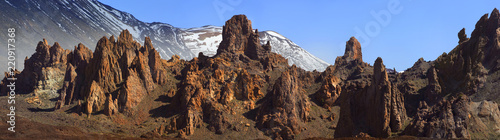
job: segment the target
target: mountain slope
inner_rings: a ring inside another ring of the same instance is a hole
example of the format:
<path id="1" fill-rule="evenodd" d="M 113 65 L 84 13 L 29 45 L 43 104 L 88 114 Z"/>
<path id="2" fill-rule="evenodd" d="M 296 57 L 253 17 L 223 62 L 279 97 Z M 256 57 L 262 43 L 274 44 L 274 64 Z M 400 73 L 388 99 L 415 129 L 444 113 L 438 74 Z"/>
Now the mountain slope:
<path id="1" fill-rule="evenodd" d="M 272 48 L 272 52 L 279 54 L 288 59 L 289 65 L 294 64 L 308 71 L 318 70 L 319 71 L 324 71 L 329 64 L 326 62 L 316 57 L 305 50 L 290 40 L 276 32 L 272 31 L 265 31 L 263 32 L 259 32 L 261 44 L 263 44 L 269 41 Z"/>
<path id="2" fill-rule="evenodd" d="M 96 1 L 56 1 L 52 0 L 46 1 L 37 1 L 33 0 L 19 1 L 7 1 L 1 1 L 0 7 L 5 10 L 0 11 L 2 18 L 7 19 L 1 24 L 2 28 L 6 28 L 13 27 L 17 28 L 17 46 L 22 46 L 17 48 L 18 53 L 18 58 L 23 58 L 34 52 L 35 42 L 45 38 L 50 41 L 59 40 L 60 45 L 65 49 L 69 49 L 80 42 L 87 46 L 94 46 L 96 41 L 103 35 L 118 35 L 121 31 L 126 29 L 130 31 L 135 39 L 144 42 L 144 37 L 149 36 L 152 40 L 153 45 L 158 46 L 160 53 L 163 57 L 169 57 L 174 54 L 178 54 L 184 59 L 190 59 L 195 56 L 185 47 L 183 42 L 179 41 L 180 36 L 178 35 L 179 29 L 164 23 L 145 23 L 136 19 L 133 15 L 120 11 Z"/>
<path id="3" fill-rule="evenodd" d="M 54 0 L 41 1 L 31 0 L 19 1 L 5 0 L 0 2 L 0 16 L 3 19 L 0 25 L 0 28 L 5 29 L 15 27 L 17 35 L 16 50 L 18 69 L 23 69 L 22 59 L 33 54 L 36 46 L 35 42 L 42 40 L 44 38 L 50 42 L 57 40 L 63 49 L 72 49 L 76 44 L 81 43 L 93 50 L 96 41 L 104 35 L 117 35 L 123 30 L 127 29 L 132 35 L 134 39 L 143 42 L 145 37 L 149 36 L 153 44 L 159 52 L 162 58 L 168 59 L 175 54 L 179 55 L 183 59 L 189 60 L 198 55 L 198 52 L 209 53 L 206 55 L 212 55 L 216 50 L 216 48 L 222 38 L 220 37 L 221 27 L 210 26 L 206 26 L 199 28 L 185 29 L 177 28 L 169 24 L 156 22 L 150 23 L 146 23 L 137 19 L 131 14 L 118 10 L 94 0 L 88 1 L 70 1 L 64 0 L 60 1 Z M 287 58 L 293 63 L 308 70 L 319 69 L 324 69 L 328 64 L 316 58 L 308 60 L 306 59 L 302 60 L 301 56 L 287 56 L 283 54 Z M 197 40 L 196 36 L 202 32 L 219 34 L 219 37 L 201 38 L 203 41 Z M 306 62 L 316 59 L 321 66 L 312 68 L 308 65 L 303 65 L 297 61 L 302 61 Z M 0 55 L 0 62 L 5 63 L 6 54 Z M 0 37 L 7 38 L 6 34 L 2 34 Z M 0 43 L 6 44 L 5 40 L 0 40 Z M 307 58 L 313 55 L 306 53 Z M 3 64 L 0 69 L 6 69 Z M 280 43 L 270 42 L 274 45 Z M 274 48 L 278 48 L 282 46 L 274 46 Z"/>
<path id="4" fill-rule="evenodd" d="M 288 60 L 288 64 L 292 65 L 294 64 L 308 71 L 318 70 L 319 71 L 324 71 L 329 64 L 311 54 L 287 38 L 276 32 L 272 31 L 263 31 L 259 33 L 259 37 L 261 45 L 266 44 L 269 40 L 271 47 L 272 45 L 271 51 L 281 55 Z M 182 32 L 183 39 L 187 47 L 192 50 L 193 54 L 197 54 L 200 52 L 207 56 L 211 56 L 215 55 L 219 44 L 222 40 L 222 27 L 212 26 L 202 26 L 204 27 L 197 28 L 183 29 L 183 34 Z"/>

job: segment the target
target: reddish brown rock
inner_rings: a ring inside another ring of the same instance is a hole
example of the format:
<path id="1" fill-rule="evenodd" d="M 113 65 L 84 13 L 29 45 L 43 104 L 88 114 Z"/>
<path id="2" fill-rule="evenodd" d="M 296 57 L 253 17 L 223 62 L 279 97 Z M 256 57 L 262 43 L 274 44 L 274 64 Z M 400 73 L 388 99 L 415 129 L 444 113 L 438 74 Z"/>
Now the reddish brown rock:
<path id="1" fill-rule="evenodd" d="M 357 89 L 346 93 L 345 94 L 341 103 L 341 107 L 339 123 L 335 132 L 335 137 L 350 137 L 354 136 L 359 132 L 363 132 L 375 137 L 389 137 L 392 131 L 397 131 L 401 128 L 405 118 L 404 101 L 401 93 L 395 91 L 392 87 L 392 85 L 389 79 L 381 58 L 377 58 L 375 62 L 370 86 L 367 87 L 356 85 Z M 396 130 L 391 130 L 392 128 Z"/>
<path id="2" fill-rule="evenodd" d="M 471 125 L 468 126 L 468 131 L 469 129 L 471 133 L 473 133 L 479 136 L 474 137 L 480 139 L 485 139 L 491 136 L 489 135 L 492 134 L 499 134 L 500 132 L 499 127 L 500 129 L 500 112 L 498 106 L 498 104 L 492 101 L 488 101 L 484 100 L 483 101 L 477 102 L 471 102 L 469 108 L 470 112 L 469 119 Z"/>
<path id="3" fill-rule="evenodd" d="M 330 75 L 323 79 L 322 84 L 320 88 L 316 94 L 315 93 L 316 100 L 325 106 L 331 106 L 335 103 L 341 92 L 341 88 L 339 84 L 342 81 L 336 77 L 332 75 Z"/>
<path id="4" fill-rule="evenodd" d="M 111 94 L 107 94 L 105 103 L 104 108 L 104 114 L 108 116 L 110 116 L 116 113 L 118 113 L 117 102 L 117 100 L 113 100 L 112 96 Z"/>
<path id="5" fill-rule="evenodd" d="M 430 70 L 429 68 L 428 75 L 427 73 L 429 85 L 427 86 L 427 90 L 425 93 L 425 98 L 427 102 L 427 104 L 431 104 L 432 105 L 436 103 L 440 99 L 441 95 L 441 88 L 438 77 L 437 72 L 437 71 L 433 66 Z"/>
<path id="6" fill-rule="evenodd" d="M 391 106 L 390 101 L 391 103 L 391 84 L 389 81 L 387 73 L 385 69 L 385 64 L 384 66 L 382 60 L 379 56 L 375 62 L 374 67 L 374 73 L 372 81 L 372 85 L 368 89 L 367 96 L 368 98 L 364 101 L 367 101 L 367 105 L 365 109 L 370 113 L 367 114 L 371 114 L 374 116 L 366 116 L 369 129 L 368 133 L 375 137 L 389 137 L 391 130 L 389 125 L 390 121 Z M 370 100 L 370 96 L 372 97 Z"/>
<path id="7" fill-rule="evenodd" d="M 230 102 L 235 98 L 234 96 L 234 92 L 231 87 L 231 84 L 226 84 L 223 88 L 221 92 L 222 96 L 221 94 L 221 103 L 226 105 Z"/>
<path id="8" fill-rule="evenodd" d="M 246 70 L 243 69 L 239 70 L 238 75 L 236 80 L 237 86 L 237 91 L 236 98 L 242 100 L 255 100 L 263 96 L 263 94 L 260 89 L 260 84 L 258 83 L 262 82 L 262 78 L 261 80 L 257 75 L 253 75 L 249 74 Z"/>
<path id="9" fill-rule="evenodd" d="M 204 115 L 203 117 L 205 121 L 209 124 L 208 129 L 216 133 L 217 134 L 222 134 L 232 127 L 234 123 L 232 118 L 234 118 L 221 104 L 209 102 L 205 103 L 205 107 L 203 109 Z"/>
<path id="10" fill-rule="evenodd" d="M 450 100 L 442 100 L 434 106 L 428 106 L 425 102 L 421 102 L 417 115 L 414 120 L 408 126 L 403 132 L 403 134 L 408 135 L 423 137 L 442 138 L 470 138 L 469 132 L 467 131 L 469 119 L 469 101 L 468 97 L 464 96 L 460 96 L 459 98 L 454 98 Z"/>
<path id="11" fill-rule="evenodd" d="M 202 106 L 206 98 L 206 95 L 203 89 L 202 81 L 204 81 L 203 77 L 200 74 L 198 64 L 198 60 L 199 59 L 195 58 L 188 63 L 186 67 L 182 71 L 182 80 L 179 86 L 179 90 L 173 98 L 172 106 L 172 110 L 178 111 L 181 115 L 175 118 L 175 130 L 178 130 L 180 136 L 188 136 L 193 134 L 196 127 L 200 127 L 203 121 L 203 117 Z"/>
<path id="12" fill-rule="evenodd" d="M 62 49 L 56 41 L 53 46 L 48 45 L 47 40 L 43 39 L 45 40 L 39 42 L 36 48 L 36 52 L 28 59 L 27 57 L 25 60 L 25 67 L 23 71 L 18 75 L 16 75 L 17 80 L 16 87 L 20 90 L 16 93 L 25 94 L 33 92 L 38 96 L 40 95 L 51 98 L 54 98 L 58 96 L 56 91 L 61 89 L 64 78 L 64 74 L 66 71 L 67 54 L 71 51 Z"/>
<path id="13" fill-rule="evenodd" d="M 226 52 L 233 54 L 243 54 L 247 56 L 252 59 L 258 59 L 265 55 L 265 52 L 270 52 L 270 46 L 267 44 L 265 48 L 260 45 L 259 35 L 257 31 L 254 32 L 251 25 L 251 21 L 247 19 L 246 15 L 234 15 L 231 19 L 227 21 L 223 27 L 223 31 L 222 33 L 223 39 L 217 50 L 217 55 L 221 55 L 221 53 Z"/>
<path id="14" fill-rule="evenodd" d="M 280 78 L 277 81 L 269 95 L 265 97 L 263 105 L 259 108 L 257 116 L 257 127 L 263 131 L 264 131 L 266 135 L 270 135 L 276 139 L 294 139 L 296 134 L 298 134 L 304 130 L 305 124 L 309 119 L 310 104 L 304 92 L 306 92 L 298 85 L 297 72 L 295 64 L 291 68 L 284 72 Z"/>
<path id="15" fill-rule="evenodd" d="M 116 90 L 118 88 L 115 86 L 123 80 L 121 67 L 119 66 L 118 56 L 113 53 L 117 53 L 117 50 L 113 49 L 115 45 L 114 46 L 114 42 L 109 41 L 107 37 L 103 37 L 98 42 L 92 59 L 86 68 L 85 72 L 86 78 L 84 84 L 83 91 L 83 95 L 86 97 L 91 96 L 88 87 L 91 86 L 92 81 L 95 81 L 102 88 L 104 92 L 108 93 Z"/>
<path id="16" fill-rule="evenodd" d="M 107 114 L 113 114 L 117 107 L 120 112 L 127 112 L 132 116 L 137 109 L 135 108 L 142 100 L 144 96 L 146 96 L 155 89 L 158 84 L 162 85 L 167 83 L 167 73 L 165 69 L 166 60 L 161 60 L 158 53 L 153 47 L 150 39 L 146 37 L 144 46 L 133 40 L 131 35 L 127 30 L 123 30 L 115 43 L 114 35 L 109 38 L 102 37 L 98 44 L 92 58 L 88 64 L 84 72 L 85 78 L 82 85 L 83 98 L 97 98 L 100 102 L 95 102 L 95 100 L 87 100 L 87 106 L 93 106 L 93 111 L 87 110 L 88 113 L 100 111 L 107 108 Z M 110 96 L 118 99 L 110 101 L 108 106 L 104 106 L 105 102 L 101 102 L 100 99 L 106 99 L 105 94 L 113 94 Z M 77 54 L 75 60 L 83 61 L 88 60 L 84 57 L 82 60 L 81 56 L 89 56 L 84 54 Z M 103 93 L 94 91 L 99 88 Z M 100 93 L 97 95 L 93 94 Z"/>
<path id="17" fill-rule="evenodd" d="M 362 57 L 361 46 L 357 39 L 355 37 L 351 37 L 346 43 L 346 47 L 344 56 L 343 57 L 343 58 L 349 60 L 347 61 L 354 60 L 360 60 L 358 61 L 363 62 Z"/>
<path id="18" fill-rule="evenodd" d="M 146 48 L 146 51 L 144 51 L 149 53 L 145 55 L 148 56 L 149 62 L 150 72 L 153 79 L 153 82 L 163 85 L 167 83 L 167 72 L 163 65 L 166 61 L 162 59 L 161 58 L 159 54 L 153 47 L 151 41 L 149 37 L 146 37 L 144 45 L 144 48 Z"/>
<path id="19" fill-rule="evenodd" d="M 75 87 L 77 83 L 75 81 L 77 74 L 73 65 L 69 64 L 69 65 L 67 68 L 65 75 L 63 86 L 61 90 L 59 100 L 55 108 L 58 109 L 59 109 L 63 106 L 69 104 L 70 102 L 73 98 L 73 94 L 75 90 Z"/>
<path id="20" fill-rule="evenodd" d="M 89 116 L 90 118 L 90 114 L 94 112 L 92 111 L 98 111 L 104 108 L 104 104 L 106 100 L 105 93 L 101 87 L 99 86 L 97 82 L 93 81 L 90 87 L 90 91 L 89 95 L 91 95 L 86 98 L 86 112 Z"/>
<path id="21" fill-rule="evenodd" d="M 443 84 L 441 85 L 443 93 L 456 93 L 456 91 L 462 91 L 468 95 L 475 93 L 485 85 L 488 73 L 492 70 L 495 71 L 500 67 L 499 61 L 500 46 L 498 30 L 499 26 L 499 13 L 497 9 L 494 9 L 488 19 L 488 14 L 483 15 L 477 23 L 471 35 L 470 39 L 464 39 L 465 34 L 460 31 L 459 34 L 459 39 L 461 43 L 454 49 L 447 54 L 445 53 L 436 59 L 436 69 L 439 73 L 438 76 Z"/>
<path id="22" fill-rule="evenodd" d="M 84 77 L 85 69 L 86 67 L 92 58 L 92 51 L 81 43 L 74 47 L 76 48 L 68 55 L 68 61 L 71 61 L 71 64 L 74 68 L 74 73 L 72 72 L 73 70 L 69 70 L 70 72 L 71 73 L 66 72 L 65 82 L 69 81 L 68 85 L 66 88 L 66 94 L 65 105 L 70 104 L 74 101 L 81 99 L 82 99 L 82 97 L 80 93 L 81 91 L 82 83 L 84 82 L 85 76 Z M 62 91 L 64 91 L 64 86 Z"/>
<path id="23" fill-rule="evenodd" d="M 289 67 L 287 59 L 286 59 L 280 55 L 273 53 L 271 54 L 270 54 L 262 60 L 261 61 L 262 64 L 264 69 L 267 70 L 272 70 L 277 68 L 280 69 L 286 69 L 284 68 Z"/>
<path id="24" fill-rule="evenodd" d="M 141 79 L 139 77 L 136 73 L 131 74 L 133 75 L 128 76 L 124 84 L 122 89 L 120 90 L 119 95 L 118 97 L 120 102 L 119 106 L 119 110 L 122 112 L 127 111 L 131 111 L 141 102 L 143 97 L 147 95 L 147 91 L 144 85 L 144 84 L 141 83 Z"/>

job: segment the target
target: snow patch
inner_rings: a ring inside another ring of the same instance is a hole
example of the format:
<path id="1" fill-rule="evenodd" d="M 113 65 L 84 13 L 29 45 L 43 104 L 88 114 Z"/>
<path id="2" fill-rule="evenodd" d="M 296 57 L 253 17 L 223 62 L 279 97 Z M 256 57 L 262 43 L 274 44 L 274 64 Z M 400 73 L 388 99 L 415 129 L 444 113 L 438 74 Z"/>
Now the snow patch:
<path id="1" fill-rule="evenodd" d="M 280 39 L 288 39 L 286 38 L 280 34 L 276 32 L 272 31 L 263 31 L 266 33 L 272 36 L 278 37 Z"/>

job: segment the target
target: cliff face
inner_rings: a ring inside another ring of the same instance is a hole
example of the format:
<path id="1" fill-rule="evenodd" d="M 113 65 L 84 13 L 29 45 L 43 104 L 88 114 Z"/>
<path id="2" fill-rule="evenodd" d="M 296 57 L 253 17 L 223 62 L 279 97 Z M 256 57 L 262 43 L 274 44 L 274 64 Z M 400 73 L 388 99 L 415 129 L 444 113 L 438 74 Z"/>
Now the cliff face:
<path id="1" fill-rule="evenodd" d="M 237 15 L 227 21 L 223 29 L 223 40 L 215 56 L 209 57 L 201 53 L 189 62 L 175 55 L 168 60 L 163 60 L 153 46 L 150 39 L 146 37 L 143 45 L 133 40 L 128 30 L 124 30 L 118 37 L 103 37 L 98 41 L 94 52 L 81 44 L 76 45 L 73 51 L 65 50 L 56 42 L 51 47 L 46 40 L 39 42 L 33 55 L 25 60 L 25 69 L 21 72 L 15 71 L 19 94 L 27 94 L 24 101 L 35 107 L 53 110 L 54 114 L 63 112 L 70 113 L 77 113 L 76 118 L 84 122 L 96 120 L 109 120 L 107 126 L 115 125 L 120 131 L 124 127 L 129 128 L 131 135 L 149 138 L 163 138 L 173 136 L 184 138 L 238 138 L 244 135 L 248 138 L 299 139 L 315 136 L 328 137 L 370 137 L 385 138 L 401 135 L 438 138 L 489 138 L 500 135 L 497 131 L 500 124 L 498 105 L 498 81 L 500 77 L 499 66 L 500 35 L 499 12 L 495 9 L 489 18 L 486 14 L 479 21 L 469 39 L 463 29 L 458 33 L 459 44 L 455 49 L 433 61 L 418 60 L 414 65 L 403 73 L 388 72 L 381 58 L 377 58 L 373 66 L 363 62 L 360 43 L 353 37 L 347 41 L 344 56 L 337 57 L 335 65 L 329 67 L 323 72 L 309 72 L 295 66 L 289 66 L 286 59 L 275 53 L 271 53 L 271 44 L 260 45 L 259 33 L 251 27 L 251 21 L 243 15 Z M 5 78 L 0 85 L 0 92 L 7 93 L 7 81 Z M 80 116 L 84 112 L 86 117 Z"/>
<path id="2" fill-rule="evenodd" d="M 390 81 L 384 65 L 380 56 L 374 63 L 372 79 L 359 79 L 348 81 L 348 85 L 342 93 L 344 97 L 339 98 L 341 108 L 339 122 L 337 129 L 335 132 L 335 137 L 350 137 L 358 135 L 363 135 L 367 134 L 374 137 L 389 137 L 392 132 L 396 132 L 402 129 L 402 126 L 406 118 L 406 114 L 404 106 L 404 99 L 402 94 L 392 88 L 393 85 Z"/>
<path id="3" fill-rule="evenodd" d="M 499 31 L 497 30 L 500 25 L 499 22 L 499 11 L 495 8 L 488 19 L 488 13 L 481 17 L 479 21 L 477 22 L 470 39 L 464 34 L 464 28 L 458 34 L 460 42 L 458 46 L 447 54 L 445 53 L 436 59 L 436 67 L 439 72 L 438 75 L 441 80 L 445 84 L 443 88 L 444 92 L 456 93 L 462 91 L 467 95 L 471 95 L 478 92 L 479 89 L 483 87 L 489 74 L 489 73 L 498 71 L 500 67 L 498 60 L 500 51 L 499 42 Z"/>
<path id="4" fill-rule="evenodd" d="M 477 104 L 489 104 L 488 100 L 499 101 L 498 95 L 491 92 L 498 91 L 498 81 L 493 79 L 499 79 L 499 58 L 498 56 L 500 48 L 499 35 L 499 11 L 495 8 L 488 19 L 488 14 L 483 15 L 477 23 L 469 39 L 465 33 L 465 29 L 460 30 L 458 34 L 459 43 L 453 50 L 438 57 L 435 61 L 431 62 L 429 69 L 420 71 L 427 74 L 422 79 L 427 81 L 427 85 L 423 87 L 420 93 L 421 101 L 408 109 L 417 111 L 412 122 L 408 126 L 403 133 L 409 135 L 440 138 L 472 138 L 483 139 L 489 137 L 488 135 L 499 135 L 494 128 L 499 124 L 494 119 L 490 120 L 479 118 L 489 117 L 494 118 L 497 106 L 489 108 L 492 111 L 490 115 L 484 116 L 477 113 L 479 109 Z"/>
<path id="5" fill-rule="evenodd" d="M 297 76 L 297 68 L 294 64 L 290 69 L 284 72 L 281 76 L 276 82 L 272 90 L 265 99 L 263 105 L 259 108 L 257 116 L 257 126 L 267 134 L 272 136 L 277 139 L 294 139 L 296 135 L 300 133 L 304 128 L 306 122 L 309 121 L 310 117 L 309 113 L 310 109 L 310 104 L 306 96 L 302 93 L 306 92 L 299 86 L 299 80 Z"/>

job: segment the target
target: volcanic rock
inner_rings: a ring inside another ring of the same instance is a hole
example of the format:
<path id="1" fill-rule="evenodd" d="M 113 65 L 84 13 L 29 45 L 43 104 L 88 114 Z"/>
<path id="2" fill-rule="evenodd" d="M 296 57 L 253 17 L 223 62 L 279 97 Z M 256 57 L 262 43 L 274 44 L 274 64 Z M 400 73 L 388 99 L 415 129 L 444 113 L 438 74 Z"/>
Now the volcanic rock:
<path id="1" fill-rule="evenodd" d="M 374 73 L 371 80 L 371 85 L 367 87 L 362 84 L 350 83 L 347 89 L 355 89 L 347 91 L 342 99 L 339 123 L 335 132 L 335 137 L 349 137 L 357 135 L 358 132 L 363 132 L 374 137 L 389 137 L 392 131 L 391 128 L 395 128 L 394 132 L 400 129 L 405 118 L 404 102 L 401 93 L 394 91 L 390 82 L 381 58 L 377 58 L 374 65 Z"/>
<path id="2" fill-rule="evenodd" d="M 310 119 L 309 116 L 310 106 L 311 106 L 304 93 L 305 91 L 298 85 L 297 70 L 296 66 L 294 64 L 292 67 L 283 73 L 274 86 L 272 91 L 264 98 L 265 100 L 262 106 L 259 108 L 257 118 L 257 127 L 263 131 L 264 131 L 266 135 L 272 135 L 273 138 L 278 139 L 282 138 L 285 139 L 293 139 L 295 135 L 301 132 L 304 128 L 305 123 Z"/>
<path id="3" fill-rule="evenodd" d="M 59 100 L 55 108 L 58 109 L 59 109 L 63 106 L 70 103 L 69 102 L 73 99 L 72 98 L 75 88 L 76 85 L 75 81 L 77 74 L 74 67 L 70 64 L 69 65 L 66 71 L 64 81 L 63 86 L 60 93 Z"/>
<path id="4" fill-rule="evenodd" d="M 428 72 L 428 80 L 429 84 L 425 93 L 425 98 L 427 102 L 427 104 L 431 104 L 433 105 L 440 97 L 441 91 L 441 87 L 439 83 L 439 79 L 438 78 L 436 69 L 433 66 Z"/>
<path id="5" fill-rule="evenodd" d="M 116 113 L 118 113 L 117 102 L 117 100 L 113 100 L 111 94 L 107 94 L 106 99 L 104 110 L 104 114 L 108 116 L 110 116 Z"/>
<path id="6" fill-rule="evenodd" d="M 332 75 L 329 75 L 329 76 L 324 79 L 323 78 L 322 84 L 315 96 L 317 101 L 318 101 L 324 105 L 322 106 L 332 106 L 336 102 L 337 98 L 339 98 L 341 92 L 341 88 L 339 84 L 342 81 L 336 77 Z"/>
<path id="7" fill-rule="evenodd" d="M 485 100 L 478 102 L 471 102 L 469 107 L 470 113 L 471 114 L 469 119 L 471 124 L 475 124 L 469 126 L 469 131 L 470 129 L 472 133 L 480 134 L 478 135 L 480 136 L 475 138 L 488 138 L 490 133 L 491 134 L 499 134 L 500 132 L 499 130 L 500 126 L 500 112 L 498 108 L 498 104 L 492 101 L 488 101 Z"/>
<path id="8" fill-rule="evenodd" d="M 263 94 L 260 89 L 260 84 L 258 83 L 264 82 L 258 76 L 254 75 L 250 75 L 246 70 L 242 69 L 241 69 L 238 74 L 237 81 L 237 86 L 239 90 L 238 89 L 237 93 L 242 93 L 236 95 L 236 98 L 242 100 L 255 100 L 263 96 Z"/>
<path id="9" fill-rule="evenodd" d="M 487 76 L 490 70 L 496 71 L 500 64 L 496 61 L 500 58 L 498 54 L 500 53 L 498 29 L 500 25 L 498 22 L 499 18 L 499 13 L 497 9 L 494 9 L 491 14 L 488 20 L 488 14 L 486 14 L 477 22 L 474 30 L 469 40 L 464 39 L 463 28 L 459 33 L 460 42 L 458 46 L 447 54 L 442 55 L 436 59 L 436 68 L 441 74 L 438 75 L 444 84 L 440 86 L 443 88 L 443 92 L 450 93 L 457 93 L 457 91 L 464 91 L 465 94 L 477 93 L 479 89 L 483 87 L 485 82 L 486 82 Z"/>
<path id="10" fill-rule="evenodd" d="M 66 70 L 67 55 L 69 54 L 69 50 L 63 50 L 56 41 L 53 46 L 48 45 L 47 40 L 43 39 L 45 40 L 39 42 L 37 46 L 36 51 L 29 59 L 27 57 L 25 60 L 25 67 L 21 74 L 14 76 L 18 78 L 16 88 L 20 90 L 15 92 L 20 93 L 25 93 L 23 94 L 34 92 L 36 96 L 41 96 L 49 98 L 57 98 L 57 90 L 60 90 L 64 79 L 64 74 Z"/>
<path id="11" fill-rule="evenodd" d="M 468 37 L 467 39 L 467 35 L 465 33 L 465 28 L 463 28 L 463 29 L 459 31 L 458 35 L 459 41 L 458 43 L 461 43 L 469 39 Z"/>
<path id="12" fill-rule="evenodd" d="M 351 37 L 346 43 L 346 47 L 344 56 L 343 57 L 343 58 L 349 60 L 347 61 L 354 60 L 360 60 L 358 61 L 363 62 L 362 57 L 361 45 L 355 37 Z"/>
<path id="13" fill-rule="evenodd" d="M 113 35 L 109 39 L 104 37 L 99 40 L 95 51 L 85 71 L 86 76 L 82 86 L 83 97 L 92 102 L 87 102 L 87 107 L 95 106 L 93 110 L 87 108 L 87 112 L 100 111 L 106 109 L 106 114 L 113 114 L 117 109 L 121 112 L 128 112 L 134 115 L 135 108 L 142 100 L 143 97 L 147 95 L 155 89 L 157 84 L 161 85 L 166 83 L 166 71 L 163 65 L 167 61 L 161 60 L 158 53 L 153 47 L 150 39 L 146 38 L 143 46 L 133 40 L 128 30 L 123 30 L 116 42 Z M 118 99 L 107 100 L 107 94 L 112 94 L 108 96 Z M 98 98 L 99 102 L 95 101 Z M 108 105 L 104 106 L 105 102 Z"/>
<path id="14" fill-rule="evenodd" d="M 429 107 L 425 102 L 421 102 L 418 111 L 417 115 L 414 120 L 408 126 L 403 132 L 403 134 L 408 135 L 423 137 L 442 138 L 470 138 L 470 135 L 467 129 L 469 126 L 469 100 L 467 96 L 460 96 L 459 98 L 448 100 L 442 100 L 437 104 L 433 106 Z"/>
<path id="15" fill-rule="evenodd" d="M 262 57 L 265 52 L 270 52 L 270 45 L 266 45 L 263 48 L 260 44 L 259 34 L 258 34 L 257 30 L 254 32 L 251 25 L 251 21 L 247 19 L 246 15 L 234 15 L 231 19 L 227 21 L 223 27 L 223 31 L 222 33 L 223 39 L 217 50 L 217 55 L 221 55 L 221 53 L 226 52 L 233 54 L 243 54 L 252 59 L 258 59 Z"/>

